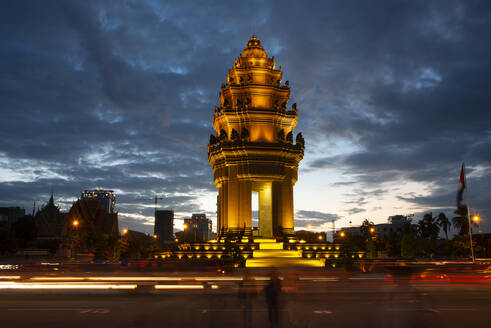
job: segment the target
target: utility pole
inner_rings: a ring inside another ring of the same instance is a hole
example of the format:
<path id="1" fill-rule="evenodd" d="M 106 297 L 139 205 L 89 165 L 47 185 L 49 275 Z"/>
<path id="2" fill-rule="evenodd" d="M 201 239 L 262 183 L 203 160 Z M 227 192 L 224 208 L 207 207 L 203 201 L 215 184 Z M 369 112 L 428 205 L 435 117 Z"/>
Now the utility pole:
<path id="1" fill-rule="evenodd" d="M 334 243 L 335 233 L 336 233 L 335 226 L 335 219 L 332 219 L 332 227 L 333 233 L 332 238 Z"/>

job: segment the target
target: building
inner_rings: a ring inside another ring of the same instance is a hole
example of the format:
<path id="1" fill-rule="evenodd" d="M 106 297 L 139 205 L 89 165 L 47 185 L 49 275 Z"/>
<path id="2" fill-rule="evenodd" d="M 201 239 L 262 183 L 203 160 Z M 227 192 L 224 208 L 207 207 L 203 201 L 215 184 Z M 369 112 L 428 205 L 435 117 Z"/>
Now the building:
<path id="1" fill-rule="evenodd" d="M 268 57 L 258 38 L 253 36 L 242 53 L 234 62 L 219 95 L 220 106 L 216 106 L 212 124 L 217 135 L 211 134 L 208 146 L 208 160 L 213 169 L 214 183 L 218 189 L 217 210 L 217 239 L 210 241 L 211 222 L 203 213 L 184 220 L 184 231 L 175 233 L 180 243 L 179 248 L 171 253 L 178 259 L 201 260 L 226 258 L 235 262 L 233 266 L 258 267 L 325 267 L 330 262 L 334 268 L 341 253 L 341 244 L 326 243 L 325 234 L 305 234 L 311 242 L 295 237 L 294 225 L 293 187 L 297 180 L 298 166 L 304 155 L 304 140 L 300 132 L 294 139 L 294 129 L 297 123 L 297 107 L 295 103 L 287 110 L 290 93 L 289 82 L 282 83 L 281 67 L 277 70 L 274 59 Z M 252 218 L 252 193 L 258 193 L 258 230 L 253 233 Z M 154 253 L 154 258 L 167 258 L 167 252 Z M 357 257 L 362 259 L 364 252 L 358 252 Z"/>
<path id="2" fill-rule="evenodd" d="M 69 246 L 72 250 L 75 243 L 78 250 L 92 250 L 97 248 L 98 244 L 102 239 L 115 238 L 119 237 L 118 217 L 118 213 L 108 213 L 106 209 L 101 206 L 101 202 L 97 199 L 83 199 L 75 202 L 70 209 L 64 221 L 62 232 L 62 236 L 65 243 L 65 247 Z"/>
<path id="3" fill-rule="evenodd" d="M 188 239 L 199 242 L 207 241 L 212 238 L 212 223 L 211 219 L 206 218 L 206 214 L 192 214 L 192 218 L 184 219 L 184 235 L 186 235 Z"/>
<path id="4" fill-rule="evenodd" d="M 61 213 L 58 207 L 54 203 L 54 199 L 52 194 L 47 204 L 40 209 L 35 215 L 35 221 L 37 232 L 37 236 L 38 240 L 60 240 L 61 238 L 64 221 L 66 217 L 66 213 Z"/>
<path id="5" fill-rule="evenodd" d="M 402 235 L 405 231 L 411 227 L 411 220 L 409 217 L 402 215 L 397 215 L 388 217 L 388 223 L 378 224 L 375 225 L 376 233 L 381 236 L 388 237 L 392 235 Z"/>
<path id="6" fill-rule="evenodd" d="M 0 222 L 6 222 L 9 224 L 11 224 L 17 221 L 17 219 L 21 218 L 21 217 L 25 216 L 25 209 L 23 209 L 19 207 L 0 207 Z"/>
<path id="7" fill-rule="evenodd" d="M 249 39 L 245 49 L 235 61 L 226 78 L 226 83 L 222 84 L 219 96 L 220 106 L 216 106 L 212 124 L 217 135 L 211 135 L 208 147 L 208 160 L 213 168 L 214 182 L 218 190 L 218 221 L 217 231 L 219 237 L 233 237 L 239 235 L 252 236 L 252 193 L 257 191 L 259 203 L 259 218 L 258 237 L 279 238 L 294 235 L 293 187 L 297 180 L 298 166 L 304 155 L 304 140 L 300 132 L 294 139 L 294 130 L 298 119 L 296 103 L 287 109 L 290 93 L 289 81 L 282 84 L 282 68 L 276 68 L 275 58 L 269 58 L 259 39 L 254 36 Z"/>
<path id="8" fill-rule="evenodd" d="M 81 195 L 81 200 L 86 200 L 99 199 L 101 206 L 101 208 L 106 210 L 107 213 L 114 213 L 115 203 L 116 196 L 112 190 L 105 190 L 101 188 L 97 188 L 92 190 L 84 190 Z"/>
<path id="9" fill-rule="evenodd" d="M 174 211 L 170 210 L 155 210 L 155 216 L 154 235 L 156 235 L 158 240 L 162 242 L 167 243 L 173 242 L 174 238 L 173 230 L 174 226 Z"/>
<path id="10" fill-rule="evenodd" d="M 410 217 L 401 215 L 397 215 L 388 217 L 388 223 L 376 224 L 373 226 L 377 235 L 385 237 L 388 237 L 392 235 L 401 235 L 409 228 L 414 229 L 414 225 L 411 225 L 411 221 Z M 360 226 L 356 226 L 352 227 L 344 227 L 340 229 L 337 233 L 337 238 L 339 238 L 341 233 L 348 234 L 352 236 L 358 236 L 362 235 Z"/>

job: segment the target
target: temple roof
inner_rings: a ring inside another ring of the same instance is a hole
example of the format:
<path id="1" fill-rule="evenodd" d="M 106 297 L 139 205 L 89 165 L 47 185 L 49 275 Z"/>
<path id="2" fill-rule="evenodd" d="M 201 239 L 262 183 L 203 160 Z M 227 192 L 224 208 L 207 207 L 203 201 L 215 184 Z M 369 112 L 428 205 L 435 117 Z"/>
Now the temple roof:
<path id="1" fill-rule="evenodd" d="M 266 52 L 261 44 L 260 40 L 256 37 L 252 36 L 249 40 L 246 47 L 243 52 L 241 57 L 267 57 L 267 56 Z"/>

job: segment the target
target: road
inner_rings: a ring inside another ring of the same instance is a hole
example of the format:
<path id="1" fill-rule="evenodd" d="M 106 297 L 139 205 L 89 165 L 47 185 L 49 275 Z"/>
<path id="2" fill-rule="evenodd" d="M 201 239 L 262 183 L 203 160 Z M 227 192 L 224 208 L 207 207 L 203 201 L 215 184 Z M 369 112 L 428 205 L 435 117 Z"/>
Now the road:
<path id="1" fill-rule="evenodd" d="M 491 285 L 488 278 L 470 279 L 407 279 L 393 280 L 386 275 L 360 275 L 324 274 L 316 272 L 292 275 L 284 274 L 281 312 L 281 327 L 487 327 L 491 321 Z M 221 276 L 210 282 L 217 287 L 185 290 L 156 290 L 153 283 L 138 283 L 138 288 L 126 290 L 6 290 L 0 292 L 0 312 L 3 327 L 181 327 L 243 327 L 243 304 L 238 295 L 238 281 Z M 265 280 L 256 281 L 257 294 L 252 301 L 252 327 L 268 327 L 268 313 L 264 294 L 262 290 Z M 128 277 L 127 281 L 134 281 L 137 277 Z M 468 272 L 467 277 L 476 277 Z"/>

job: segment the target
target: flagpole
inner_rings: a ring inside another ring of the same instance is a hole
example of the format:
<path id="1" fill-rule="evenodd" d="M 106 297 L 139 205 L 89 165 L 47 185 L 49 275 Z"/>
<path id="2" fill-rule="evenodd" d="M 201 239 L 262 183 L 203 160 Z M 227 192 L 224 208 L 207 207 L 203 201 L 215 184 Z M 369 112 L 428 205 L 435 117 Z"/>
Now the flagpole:
<path id="1" fill-rule="evenodd" d="M 467 181 L 467 177 L 465 171 L 465 163 L 463 162 L 464 177 L 466 192 L 467 215 L 469 228 L 470 247 L 471 249 L 472 262 L 475 263 L 474 251 L 473 247 L 472 232 L 471 221 L 470 216 L 470 212 L 469 195 L 468 197 L 469 190 L 469 186 Z"/>

